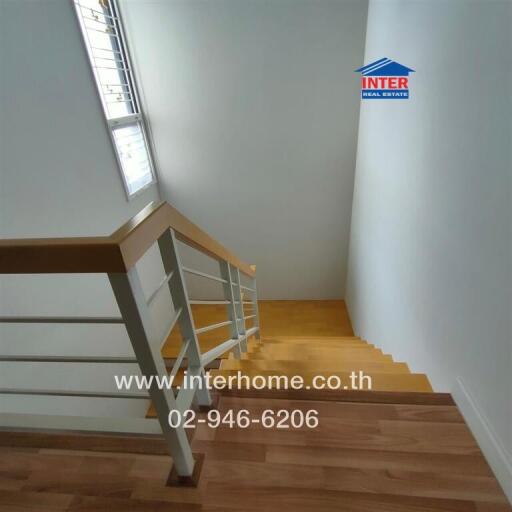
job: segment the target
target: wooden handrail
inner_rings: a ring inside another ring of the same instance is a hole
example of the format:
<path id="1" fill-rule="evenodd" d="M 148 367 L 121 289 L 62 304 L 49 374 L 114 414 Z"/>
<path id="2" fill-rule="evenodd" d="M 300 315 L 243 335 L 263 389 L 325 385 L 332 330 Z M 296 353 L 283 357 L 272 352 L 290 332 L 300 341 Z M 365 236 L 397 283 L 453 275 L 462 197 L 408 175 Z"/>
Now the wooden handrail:
<path id="1" fill-rule="evenodd" d="M 69 273 L 104 273 L 127 272 L 169 227 L 175 231 L 177 238 L 216 259 L 227 261 L 248 276 L 254 277 L 255 269 L 242 261 L 166 202 L 151 203 L 122 226 L 109 236 L 99 237 L 48 238 L 36 239 L 12 239 L 0 240 L 0 274 Z"/>

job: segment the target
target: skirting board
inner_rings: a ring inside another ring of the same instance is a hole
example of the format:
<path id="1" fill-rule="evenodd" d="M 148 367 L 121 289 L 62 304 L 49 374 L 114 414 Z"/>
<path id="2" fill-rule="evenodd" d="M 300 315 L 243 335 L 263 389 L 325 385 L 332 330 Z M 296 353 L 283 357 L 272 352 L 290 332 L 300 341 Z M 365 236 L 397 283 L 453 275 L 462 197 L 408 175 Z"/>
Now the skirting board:
<path id="1" fill-rule="evenodd" d="M 459 376 L 455 383 L 452 395 L 458 407 L 479 445 L 508 499 L 512 504 L 512 458 L 503 446 L 484 414 L 475 402 L 463 380 Z"/>

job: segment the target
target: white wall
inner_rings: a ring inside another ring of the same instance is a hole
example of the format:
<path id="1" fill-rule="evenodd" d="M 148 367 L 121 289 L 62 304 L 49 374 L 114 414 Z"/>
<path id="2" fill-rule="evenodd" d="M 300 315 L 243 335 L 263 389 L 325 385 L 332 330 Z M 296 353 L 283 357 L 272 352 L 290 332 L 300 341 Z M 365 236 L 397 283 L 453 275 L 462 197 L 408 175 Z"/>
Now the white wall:
<path id="1" fill-rule="evenodd" d="M 361 108 L 347 291 L 347 301 L 356 333 L 390 352 L 398 360 L 406 360 L 414 371 L 427 372 L 437 391 L 452 391 L 511 498 L 512 474 L 512 269 L 512 164 L 511 51 L 512 3 L 503 1 L 371 1 L 369 7 L 365 63 L 387 56 L 416 70 L 410 79 L 410 101 L 365 101 Z"/>
<path id="2" fill-rule="evenodd" d="M 247 262 L 257 265 L 260 299 L 334 298 L 343 296 L 353 187 L 358 115 L 358 76 L 352 71 L 362 63 L 367 3 L 360 0 L 215 0 L 179 0 L 146 2 L 123 0 L 121 4 L 141 79 L 155 143 L 163 196 Z"/>
<path id="3" fill-rule="evenodd" d="M 110 233 L 149 202 L 160 198 L 155 186 L 129 203 L 126 198 L 74 11 L 72 2 L 65 0 L 42 0 L 36 1 L 0 1 L 0 234 L 2 238 L 105 235 Z M 67 276 L 0 276 L 2 314 L 35 315 L 41 314 L 100 315 L 116 314 L 116 307 L 105 276 L 96 275 Z M 132 353 L 125 331 L 121 326 L 88 327 L 55 325 L 36 326 L 0 325 L 0 354 L 79 354 L 98 355 Z M 53 365 L 52 371 L 42 365 L 13 366 L 0 363 L 0 387 L 22 386 L 55 387 L 63 384 L 90 389 L 113 387 L 112 368 L 83 366 L 79 369 L 64 365 Z M 34 407 L 43 412 L 66 410 L 78 413 L 94 410 L 114 414 L 145 410 L 142 402 L 132 406 L 119 402 L 90 401 L 87 408 L 82 402 L 53 399 L 44 401 L 18 397 L 1 397 L 0 410 L 24 411 Z M 142 264 L 143 279 L 148 288 L 158 281 L 161 264 L 151 257 Z M 170 314 L 161 303 L 156 313 L 157 321 Z"/>

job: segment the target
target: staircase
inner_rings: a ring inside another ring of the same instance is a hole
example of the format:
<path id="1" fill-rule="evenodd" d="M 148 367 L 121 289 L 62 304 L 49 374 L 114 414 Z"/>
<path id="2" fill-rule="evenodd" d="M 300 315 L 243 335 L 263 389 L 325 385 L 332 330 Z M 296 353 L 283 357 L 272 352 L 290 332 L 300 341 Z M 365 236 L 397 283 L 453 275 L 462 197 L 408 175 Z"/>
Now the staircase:
<path id="1" fill-rule="evenodd" d="M 352 336 L 324 336 L 320 337 L 278 336 L 263 336 L 259 341 L 253 337 L 249 339 L 246 352 L 237 357 L 233 352 L 226 352 L 214 362 L 213 369 L 209 370 L 212 380 L 219 375 L 226 379 L 233 378 L 233 383 L 238 384 L 236 377 L 239 373 L 251 379 L 259 376 L 270 377 L 286 377 L 289 382 L 294 376 L 300 376 L 303 380 L 303 389 L 307 391 L 316 389 L 337 394 L 354 392 L 353 400 L 357 400 L 357 393 L 363 391 L 405 393 L 434 393 L 427 375 L 411 373 L 406 363 L 393 361 L 392 355 L 383 354 L 381 350 L 358 337 Z M 163 356 L 172 366 L 179 348 L 178 333 L 172 333 L 162 351 Z M 195 308 L 195 316 L 203 319 L 212 315 L 201 308 Z M 276 379 L 269 380 L 266 390 L 283 389 L 283 385 L 278 386 Z M 176 387 L 183 384 L 184 369 L 180 369 L 174 381 Z M 156 411 L 151 405 L 146 416 L 150 418 L 156 417 Z M 325 383 L 328 378 L 334 379 L 332 388 L 326 390 Z M 248 391 L 245 380 L 241 386 L 231 387 L 242 391 Z M 212 342 L 210 337 L 202 342 L 202 347 L 210 347 Z M 321 388 L 315 388 L 314 378 L 320 379 Z M 293 302 L 289 302 L 289 309 L 293 308 Z"/>
<path id="2" fill-rule="evenodd" d="M 510 511 L 505 497 L 449 394 L 434 393 L 426 375 L 411 373 L 407 365 L 353 334 L 346 311 L 337 301 L 258 301 L 255 267 L 245 264 L 167 203 L 151 204 L 110 236 L 85 238 L 0 240 L 0 274 L 107 274 L 120 315 L 109 316 L 0 316 L 0 324 L 117 324 L 125 329 L 133 355 L 22 353 L 0 354 L 0 363 L 15 365 L 20 377 L 30 376 L 30 365 L 71 364 L 88 365 L 94 382 L 96 365 L 129 365 L 143 377 L 176 376 L 174 390 L 152 385 L 147 391 L 70 387 L 70 382 L 54 382 L 55 388 L 17 386 L 13 379 L 0 387 L 0 396 L 68 397 L 77 400 L 143 400 L 138 416 L 46 414 L 29 410 L 0 412 L 0 510 L 87 511 L 229 510 L 234 512 L 282 509 L 284 503 L 298 512 L 323 511 Z M 318 412 L 319 422 L 315 428 L 304 425 L 282 430 L 251 422 L 248 427 L 204 424 L 210 413 L 225 416 L 244 410 L 256 418 L 264 412 L 309 411 Z M 144 293 L 136 264 L 154 244 L 158 246 L 165 273 L 153 293 Z M 156 338 L 151 308 L 160 293 L 169 293 L 174 307 L 163 339 Z M 210 273 L 183 265 L 178 251 L 182 242 L 218 262 L 218 271 Z M 204 300 L 189 296 L 187 277 L 191 275 L 220 284 L 220 299 Z M 196 383 L 189 389 L 181 385 L 186 372 L 204 383 L 208 378 L 234 379 L 235 388 L 214 392 Z M 183 413 L 198 410 L 194 429 L 170 425 L 170 412 Z M 265 389 L 251 388 L 236 377 L 269 378 Z M 302 378 L 301 388 L 285 389 L 273 378 Z"/>
<path id="3" fill-rule="evenodd" d="M 304 379 L 304 385 L 313 390 L 313 379 L 317 376 L 328 378 L 334 376 L 332 384 L 342 383 L 342 390 L 352 389 L 352 371 L 356 376 L 354 382 L 356 386 L 353 390 L 363 390 L 405 392 L 434 392 L 425 374 L 412 374 L 405 363 L 394 362 L 391 356 L 383 354 L 381 350 L 357 337 L 281 337 L 263 337 L 260 341 L 251 339 L 247 352 L 238 360 L 231 354 L 220 362 L 220 369 L 211 371 L 212 376 L 219 375 L 227 377 L 240 372 L 248 377 L 278 375 L 282 375 L 287 377 L 300 376 Z M 371 387 L 368 379 L 360 378 L 360 372 L 371 379 Z M 361 387 L 357 385 L 360 381 Z"/>
<path id="4" fill-rule="evenodd" d="M 371 378 L 371 390 L 390 392 L 416 392 L 429 393 L 434 392 L 425 374 L 412 374 L 406 363 L 393 361 L 392 355 L 387 355 L 370 343 L 355 336 L 343 301 L 260 301 L 258 303 L 262 325 L 262 333 L 260 341 L 253 336 L 248 339 L 247 350 L 239 355 L 232 352 L 223 353 L 212 363 L 210 371 L 211 376 L 221 375 L 227 378 L 240 372 L 248 377 L 278 375 L 290 378 L 296 375 L 303 377 L 305 386 L 313 387 L 311 380 L 316 376 L 336 376 L 351 389 L 350 375 L 354 372 L 359 376 L 359 371 Z M 192 304 L 191 309 L 196 326 L 205 326 L 219 324 L 225 319 L 225 306 L 210 304 Z M 162 349 L 162 355 L 169 365 L 173 364 L 179 354 L 182 336 L 177 327 L 171 332 Z M 223 327 L 199 335 L 199 341 L 202 351 L 210 350 L 222 339 L 229 337 L 229 328 Z M 244 304 L 244 317 L 250 316 L 253 310 L 252 304 Z M 181 385 L 182 370 L 175 381 L 175 385 Z M 254 323 L 248 320 L 246 328 L 252 328 Z M 370 390 L 363 380 L 363 390 Z M 155 414 L 150 408 L 150 416 Z"/>

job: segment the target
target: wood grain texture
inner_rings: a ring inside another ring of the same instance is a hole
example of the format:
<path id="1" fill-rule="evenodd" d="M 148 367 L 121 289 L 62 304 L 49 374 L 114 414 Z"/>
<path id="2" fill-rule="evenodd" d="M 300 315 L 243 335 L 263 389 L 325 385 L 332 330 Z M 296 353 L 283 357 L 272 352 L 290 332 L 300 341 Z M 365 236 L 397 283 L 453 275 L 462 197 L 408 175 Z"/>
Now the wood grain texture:
<path id="1" fill-rule="evenodd" d="M 217 259 L 227 261 L 252 278 L 256 273 L 251 266 L 243 262 L 165 201 L 158 203 L 152 202 L 109 236 L 35 239 L 10 239 L 0 240 L 0 274 L 32 273 L 124 273 L 134 265 L 166 229 L 173 228 L 180 240 Z"/>
<path id="2" fill-rule="evenodd" d="M 14 446 L 24 448 L 67 449 L 84 450 L 103 452 L 141 453 L 162 455 L 168 453 L 165 441 L 159 436 L 124 436 L 89 434 L 75 433 L 43 432 L 13 431 L 0 431 L 0 453 L 2 447 Z"/>
<path id="3" fill-rule="evenodd" d="M 223 369 L 228 370 L 248 370 L 263 371 L 276 370 L 286 372 L 292 371 L 292 370 L 301 372 L 306 371 L 311 371 L 311 361 L 301 361 L 279 360 L 269 361 L 265 359 L 238 360 L 230 357 L 222 363 Z M 370 361 L 365 361 L 364 366 L 367 371 L 379 373 L 409 373 L 409 369 L 405 363 L 375 362 Z M 355 370 L 359 370 L 359 368 L 354 368 L 353 362 L 349 362 L 326 360 L 322 365 L 322 370 L 328 372 L 339 372 Z"/>
<path id="4" fill-rule="evenodd" d="M 239 371 L 246 376 L 253 378 L 257 376 L 272 377 L 276 377 L 270 386 L 270 390 L 283 388 L 282 380 L 277 378 L 285 376 L 289 379 L 298 375 L 302 377 L 304 385 L 308 389 L 313 387 L 314 379 L 319 375 L 331 378 L 334 377 L 339 378 L 347 390 L 350 385 L 351 372 L 342 372 L 318 370 L 319 371 L 304 371 L 297 369 L 288 371 L 278 370 L 249 370 L 245 369 L 239 370 L 211 370 L 212 379 L 216 376 L 222 376 L 226 378 L 237 376 Z M 386 373 L 377 373 L 373 371 L 368 373 L 371 378 L 372 390 L 395 392 L 408 392 L 413 391 L 423 393 L 432 392 L 432 388 L 426 376 L 422 374 L 414 374 L 402 373 L 398 374 Z M 243 389 L 248 388 L 244 385 Z"/>
<path id="5" fill-rule="evenodd" d="M 297 337 L 355 336 L 344 300 L 309 300 L 295 301 L 261 300 L 258 303 L 260 316 L 261 334 L 267 337 L 280 336 Z"/>
<path id="6" fill-rule="evenodd" d="M 261 376 L 268 377 L 285 377 L 289 379 L 299 375 L 303 382 L 303 390 L 307 391 L 314 388 L 315 380 L 321 377 L 325 380 L 337 378 L 341 386 L 336 392 L 347 390 L 370 390 L 380 392 L 407 392 L 426 393 L 434 391 L 426 375 L 411 373 L 406 364 L 394 362 L 391 355 L 382 353 L 380 349 L 353 335 L 349 324 L 345 324 L 347 336 L 320 335 L 315 329 L 316 322 L 304 314 L 304 301 L 300 301 L 296 308 L 301 312 L 300 322 L 309 328 L 311 334 L 302 336 L 274 335 L 270 336 L 263 334 L 260 341 L 253 340 L 240 360 L 236 360 L 232 354 L 224 355 L 219 368 L 210 372 L 213 378 L 217 376 L 231 379 L 240 374 L 251 379 Z M 279 378 L 270 386 L 272 390 L 283 388 L 283 381 Z M 316 311 L 316 318 L 324 309 L 321 305 L 313 304 L 311 308 Z M 250 388 L 250 382 L 238 384 L 246 390 Z M 355 371 L 355 376 L 364 376 L 361 382 L 352 380 Z M 285 306 L 291 310 L 296 304 L 294 300 Z M 284 306 L 280 304 L 276 311 L 283 310 Z M 338 308 L 341 313 L 344 308 Z M 329 307 L 326 312 L 330 314 Z"/>
<path id="7" fill-rule="evenodd" d="M 250 377 L 260 376 L 286 376 L 290 378 L 296 375 L 303 377 L 306 386 L 312 388 L 312 378 L 318 375 L 339 377 L 345 385 L 350 384 L 350 375 L 354 370 L 372 378 L 372 391 L 342 389 L 334 391 L 319 391 L 304 389 L 297 392 L 272 389 L 272 393 L 278 392 L 282 396 L 298 399 L 302 396 L 312 399 L 333 393 L 331 399 L 370 402 L 436 403 L 453 404 L 450 395 L 429 394 L 433 389 L 426 375 L 412 374 L 406 363 L 393 361 L 391 355 L 383 354 L 381 350 L 354 335 L 344 301 L 259 301 L 261 316 L 261 343 L 251 337 L 248 346 L 248 352 L 243 354 L 241 360 L 235 359 L 232 352 L 226 352 L 220 358 L 220 369 L 211 371 L 212 376 L 219 375 L 226 377 L 236 376 L 238 372 Z M 196 327 L 222 322 L 228 318 L 225 305 L 209 305 L 193 304 L 192 310 Z M 198 336 L 202 352 L 209 350 L 230 337 L 227 326 Z M 171 361 L 178 355 L 182 344 L 182 337 L 177 326 L 171 333 L 162 350 L 163 357 Z M 147 415 L 154 418 L 154 410 L 150 408 Z M 243 392 L 254 393 L 245 388 Z M 257 393 L 248 396 L 262 396 Z"/>
<path id="8" fill-rule="evenodd" d="M 341 336 L 350 337 L 354 335 L 345 303 L 341 300 L 310 301 L 272 301 L 258 300 L 261 335 L 273 339 L 286 337 L 299 343 L 309 343 L 314 342 L 318 345 Z M 196 327 L 199 328 L 228 320 L 227 311 L 225 305 L 211 305 L 193 304 L 191 307 Z M 220 343 L 230 338 L 229 327 L 224 327 L 211 331 L 198 335 L 201 352 L 206 352 Z M 165 342 L 162 353 L 165 358 L 171 359 L 176 357 L 181 347 L 182 337 L 177 324 Z M 252 321 L 248 321 L 247 327 L 252 327 Z M 363 343 L 357 337 L 353 340 Z M 224 354 L 222 358 L 227 358 L 229 354 Z"/>
<path id="9" fill-rule="evenodd" d="M 245 274 L 252 277 L 255 273 L 250 265 L 244 263 L 237 257 L 167 202 L 152 203 L 145 208 L 112 234 L 110 238 L 120 246 L 126 268 L 132 267 L 166 229 L 170 228 L 174 230 L 179 239 L 205 253 L 217 259 L 226 261 L 238 268 Z"/>
<path id="10" fill-rule="evenodd" d="M 375 404 L 222 396 L 219 405 L 221 414 L 246 408 L 255 416 L 265 409 L 315 409 L 319 411 L 320 423 L 317 429 L 303 428 L 289 431 L 266 429 L 259 425 L 252 425 L 247 429 L 221 427 L 215 430 L 202 426 L 197 431 L 192 444 L 193 451 L 205 454 L 202 476 L 198 488 L 176 488 L 165 486 L 172 460 L 167 456 L 128 453 L 122 454 L 46 449 L 0 448 L 0 511 L 152 511 L 280 512 L 285 507 L 293 511 L 354 512 L 508 512 L 512 510 L 471 434 L 454 405 Z"/>
<path id="11" fill-rule="evenodd" d="M 439 405 L 453 405 L 454 401 L 450 394 L 446 393 L 402 392 L 368 391 L 344 390 L 337 391 L 315 390 L 243 390 L 233 389 L 233 390 L 222 390 L 222 396 L 260 398 L 275 398 L 297 400 L 316 400 L 336 402 L 349 402 L 383 404 Z"/>

